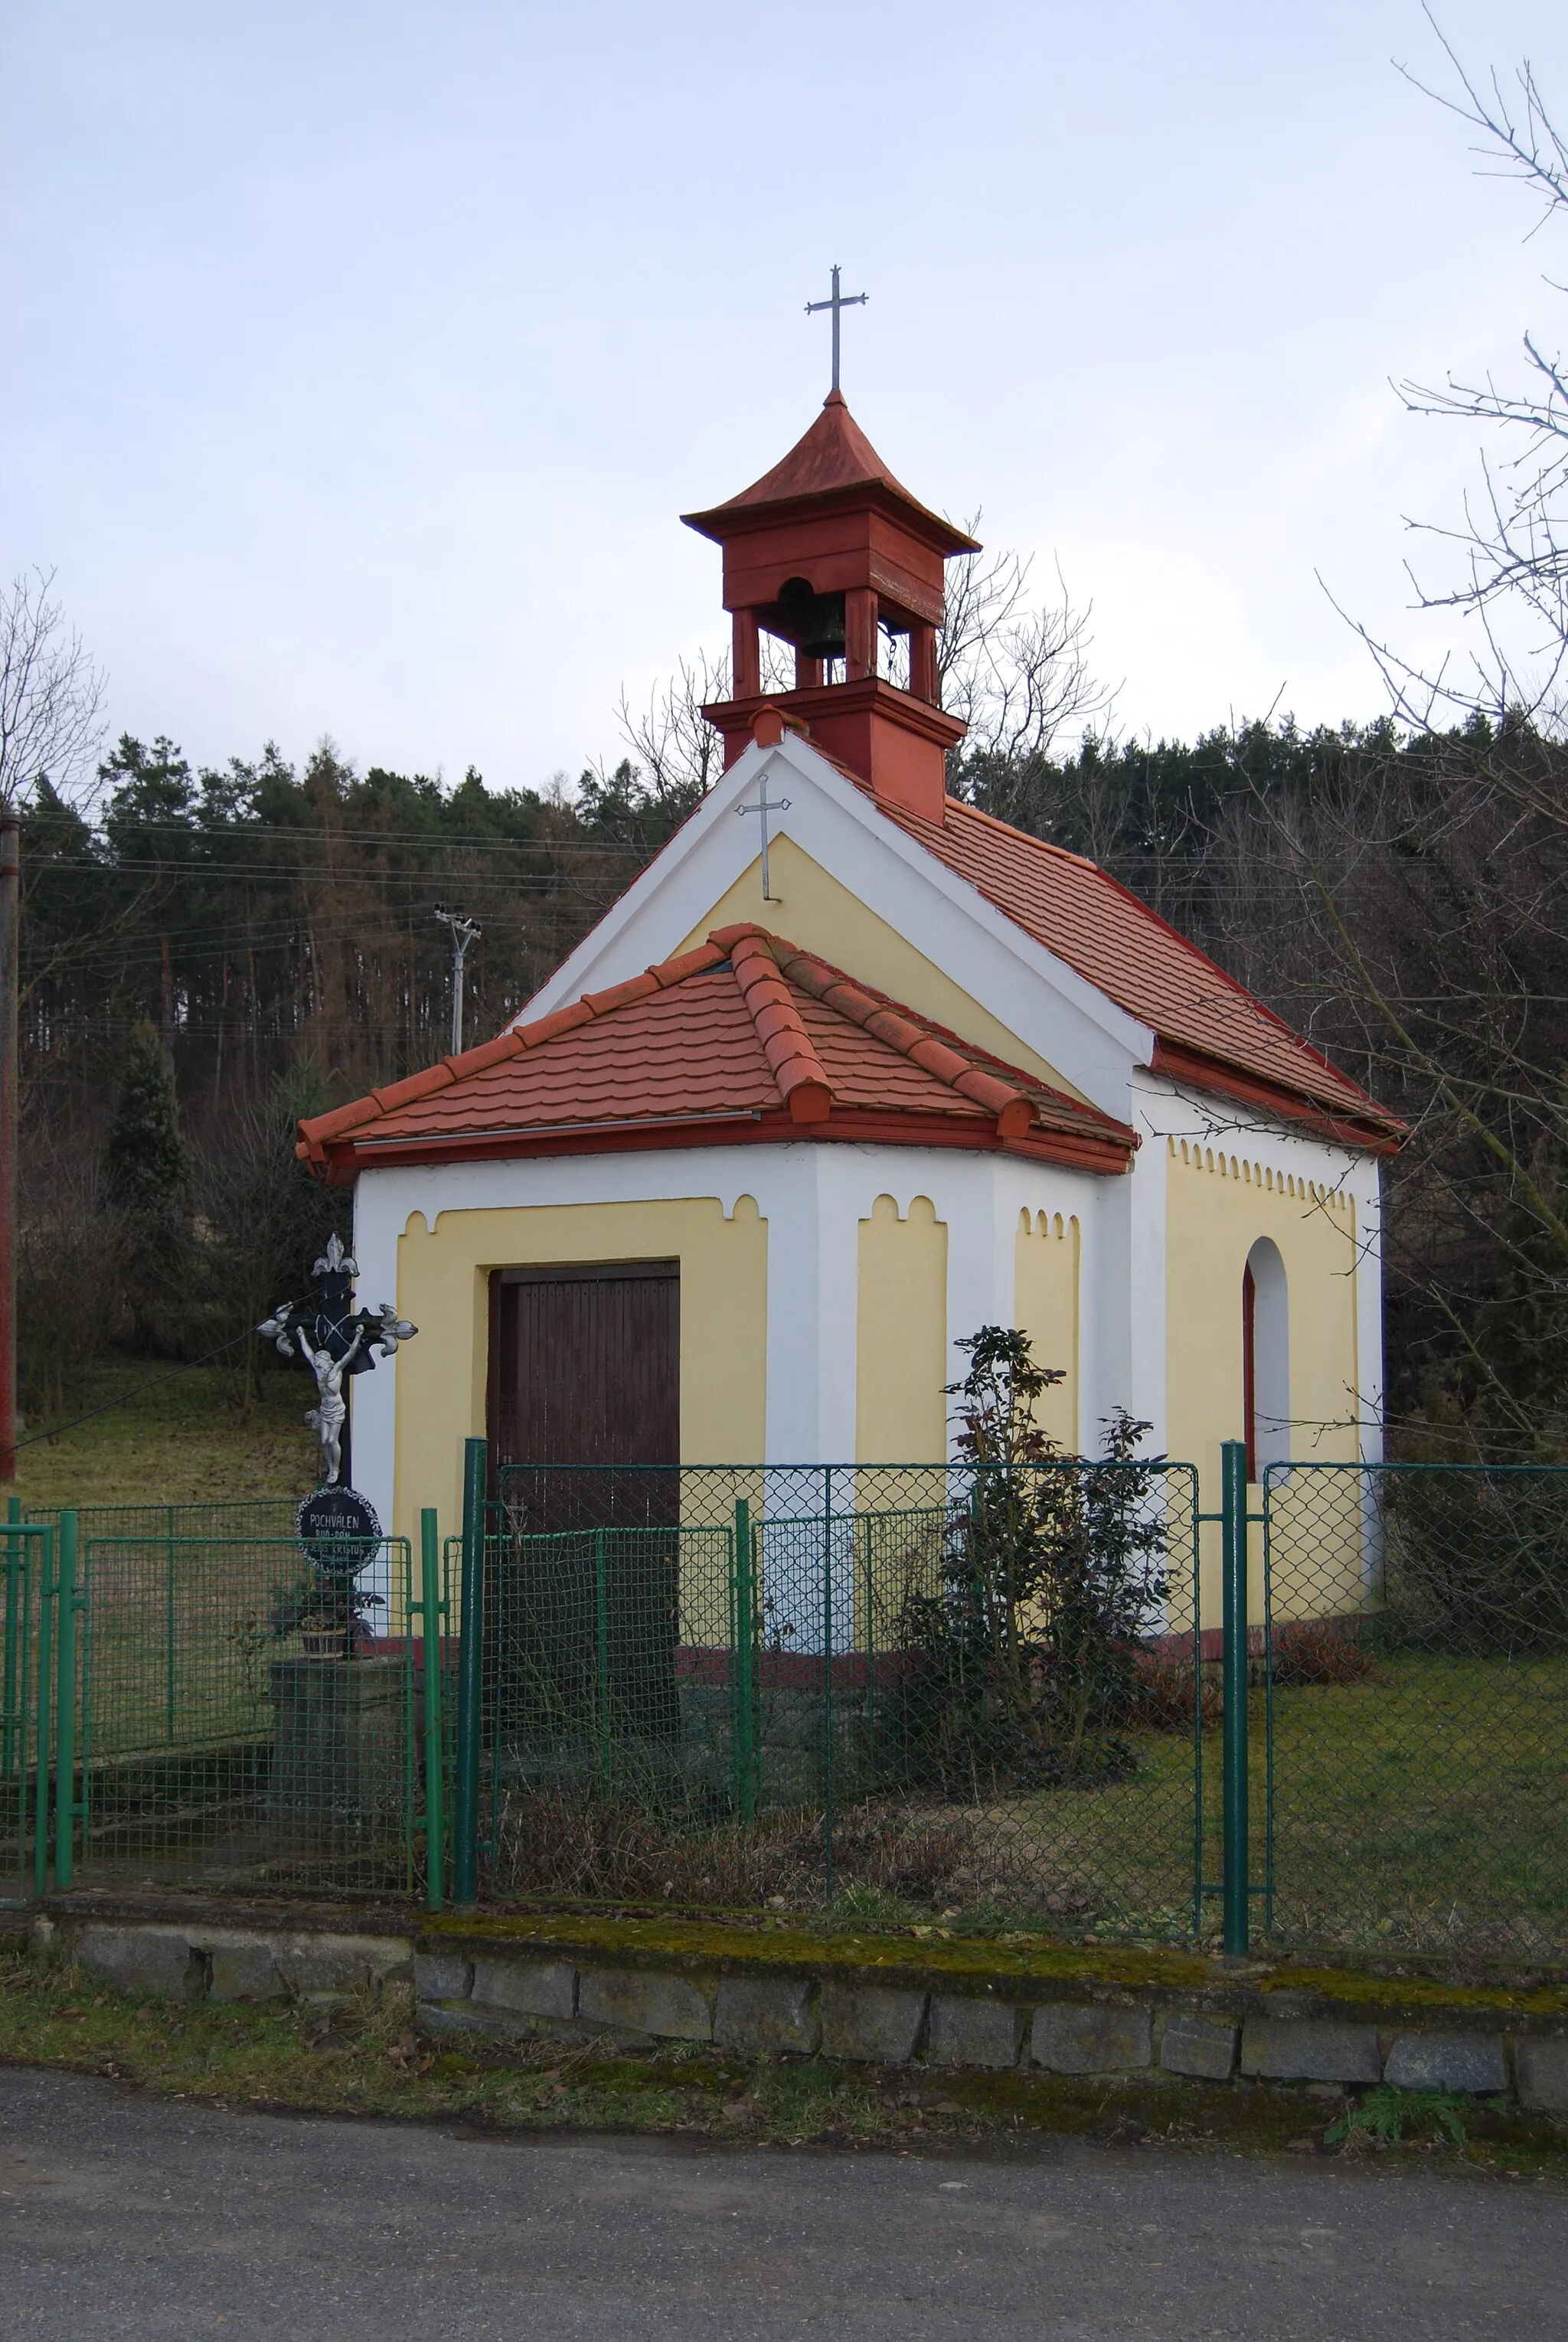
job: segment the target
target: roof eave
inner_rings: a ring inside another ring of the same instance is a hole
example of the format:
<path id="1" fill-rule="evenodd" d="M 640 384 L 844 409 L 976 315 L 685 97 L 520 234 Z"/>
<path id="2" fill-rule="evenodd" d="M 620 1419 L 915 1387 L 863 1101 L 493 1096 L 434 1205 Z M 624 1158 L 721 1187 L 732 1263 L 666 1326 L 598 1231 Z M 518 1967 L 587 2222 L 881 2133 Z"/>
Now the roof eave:
<path id="1" fill-rule="evenodd" d="M 400 1135 L 366 1129 L 325 1142 L 317 1159 L 331 1185 L 348 1185 L 365 1169 L 434 1166 L 452 1162 L 635 1152 L 664 1152 L 694 1146 L 832 1142 L 936 1147 L 1007 1154 L 1053 1163 L 1100 1176 L 1121 1176 L 1130 1168 L 1137 1143 L 1134 1132 L 1063 1130 L 1037 1125 L 1018 1136 L 1004 1139 L 991 1116 L 859 1109 L 837 1106 L 821 1121 L 796 1123 L 787 1110 L 769 1109 L 606 1125 L 555 1126 L 532 1134 L 525 1128 Z"/>
<path id="2" fill-rule="evenodd" d="M 1364 1114 L 1348 1100 L 1336 1106 L 1322 1096 L 1262 1077 L 1163 1036 L 1157 1038 L 1151 1060 L 1151 1071 L 1185 1086 L 1236 1099 L 1331 1142 L 1388 1156 L 1399 1152 L 1409 1134 L 1408 1126 L 1368 1098 Z"/>
<path id="3" fill-rule="evenodd" d="M 733 539 L 771 528 L 792 520 L 837 509 L 875 505 L 925 539 L 946 557 L 980 552 L 980 543 L 885 479 L 879 478 L 801 493 L 757 504 L 727 503 L 698 512 L 679 515 L 684 525 L 720 545 Z"/>

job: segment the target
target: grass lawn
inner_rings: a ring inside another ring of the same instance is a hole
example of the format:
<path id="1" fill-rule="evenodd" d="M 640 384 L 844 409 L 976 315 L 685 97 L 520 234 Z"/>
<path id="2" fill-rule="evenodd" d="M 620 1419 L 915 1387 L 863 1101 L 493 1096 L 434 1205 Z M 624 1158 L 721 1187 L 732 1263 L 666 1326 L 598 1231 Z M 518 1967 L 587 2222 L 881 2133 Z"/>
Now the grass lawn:
<path id="1" fill-rule="evenodd" d="M 938 2149 L 1024 2148 L 1045 2133 L 1074 2133 L 1117 2145 L 1175 2145 L 1201 2150 L 1330 2152 L 1323 2137 L 1344 2105 L 1287 2088 L 1238 2090 L 1148 2079 L 1079 2081 L 1024 2073 L 935 2075 L 927 2069 L 844 2068 L 814 2059 L 772 2064 L 694 2045 L 643 2056 L 613 2055 L 594 2042 L 442 2045 L 419 2037 L 407 1988 L 390 1987 L 380 1998 L 327 1995 L 294 2004 L 179 2006 L 112 1994 L 74 1967 L 15 1956 L 0 1959 L 0 2061 L 91 2073 L 159 2094 L 231 2106 L 463 2121 L 504 2130 L 611 2129 L 729 2138 L 754 2145 Z M 1568 2177 L 1568 2126 L 1466 2108 L 1462 2144 L 1431 2134 L 1413 2100 L 1407 2143 L 1384 2151 L 1533 2177 Z"/>
<path id="2" fill-rule="evenodd" d="M 1422 1651 L 1381 1657 L 1370 1680 L 1352 1686 L 1295 1689 L 1275 1695 L 1275 1925 L 1289 1937 L 1433 1950 L 1475 1948 L 1523 1957 L 1563 1957 L 1568 1944 L 1568 1653 L 1510 1660 L 1462 1657 Z M 1261 1882 L 1263 1777 L 1261 1702 L 1254 1700 L 1253 1818 Z"/>
<path id="3" fill-rule="evenodd" d="M 1254 1939 L 1305 1945 L 1561 1960 L 1568 1945 L 1568 1653 L 1511 1660 L 1405 1651 L 1380 1657 L 1370 1678 L 1353 1685 L 1277 1689 L 1274 1699 L 1273 1903 L 1253 1897 Z M 1040 1792 L 970 1807 L 908 1808 L 908 1825 L 937 1832 L 959 1823 L 975 1848 L 974 1867 L 991 1875 L 994 1901 L 1052 1915 L 1049 1924 L 1111 1936 L 1176 1941 L 1191 1934 L 1194 1798 L 1192 1738 L 1176 1732 L 1136 1737 L 1136 1774 L 1107 1787 Z M 1268 1772 L 1265 1701 L 1260 1690 L 1249 1698 L 1253 1885 L 1268 1881 Z M 1204 1732 L 1203 1756 L 1203 1881 L 1217 1887 L 1222 1862 L 1222 1750 L 1219 1732 Z M 1203 1934 L 1217 1941 L 1221 1902 L 1204 1894 Z"/>
<path id="4" fill-rule="evenodd" d="M 260 1402 L 245 1416 L 236 1406 L 237 1376 L 219 1365 L 178 1371 L 155 1358 L 110 1354 L 85 1369 L 68 1412 L 72 1417 L 104 1409 L 55 1436 L 36 1437 L 30 1425 L 18 1455 L 15 1492 L 35 1506 L 180 1503 L 259 1497 L 298 1498 L 315 1485 L 318 1450 L 302 1416 L 314 1398 L 310 1378 L 302 1372 L 269 1372 L 262 1377 Z"/>

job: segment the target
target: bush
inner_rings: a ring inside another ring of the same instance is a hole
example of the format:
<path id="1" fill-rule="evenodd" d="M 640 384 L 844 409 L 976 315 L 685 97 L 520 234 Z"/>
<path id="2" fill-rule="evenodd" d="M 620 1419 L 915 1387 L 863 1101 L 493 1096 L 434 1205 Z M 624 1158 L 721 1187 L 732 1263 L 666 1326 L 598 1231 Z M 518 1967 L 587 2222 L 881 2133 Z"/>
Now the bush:
<path id="1" fill-rule="evenodd" d="M 1106 1455 L 1095 1463 L 1064 1456 L 1034 1421 L 1038 1398 L 1061 1376 L 1034 1366 L 1026 1336 L 1014 1329 L 986 1326 L 965 1342 L 971 1371 L 954 1391 L 961 1400 L 959 1453 L 972 1469 L 966 1496 L 951 1511 L 939 1595 L 915 1596 L 904 1607 L 902 1638 L 914 1658 L 905 1686 L 901 1728 L 908 1777 L 973 1797 L 1004 1787 L 1080 1785 L 1122 1777 L 1134 1766 L 1124 1731 L 1134 1710 L 1137 1641 L 1164 1598 L 1164 1533 L 1159 1466 L 1133 1460 L 1146 1427 L 1119 1409 L 1107 1425 Z"/>
<path id="2" fill-rule="evenodd" d="M 1201 1699 L 1202 1722 L 1205 1728 L 1217 1727 L 1223 1718 L 1223 1702 L 1217 1684 L 1190 1659 L 1171 1659 L 1145 1651 L 1137 1653 L 1127 1721 L 1130 1729 L 1156 1733 L 1192 1729 L 1195 1700 Z"/>
<path id="3" fill-rule="evenodd" d="M 821 1902 L 824 1888 L 824 1818 L 819 1809 L 764 1813 L 753 1825 L 691 1823 L 631 1794 L 503 1790 L 497 1816 L 497 1851 L 492 1885 L 498 1893 L 541 1892 L 594 1900 L 654 1901 L 723 1908 L 757 1908 L 771 1903 L 803 1908 Z M 962 1817 L 924 1817 L 864 1806 L 839 1817 L 833 1835 L 837 1884 L 934 1908 L 994 1887 L 983 1837 Z"/>

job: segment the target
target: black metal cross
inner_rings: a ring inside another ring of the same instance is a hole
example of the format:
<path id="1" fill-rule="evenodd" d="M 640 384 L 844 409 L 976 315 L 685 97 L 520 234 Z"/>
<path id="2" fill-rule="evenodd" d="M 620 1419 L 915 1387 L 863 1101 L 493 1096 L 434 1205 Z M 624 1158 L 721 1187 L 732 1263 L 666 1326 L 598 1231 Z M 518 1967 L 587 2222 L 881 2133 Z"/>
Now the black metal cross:
<path id="1" fill-rule="evenodd" d="M 835 263 L 831 269 L 832 291 L 829 299 L 805 304 L 807 315 L 825 310 L 830 311 L 832 318 L 832 390 L 837 392 L 840 385 L 841 311 L 847 306 L 865 304 L 869 298 L 865 293 L 849 296 L 842 295 L 840 290 L 840 266 Z"/>

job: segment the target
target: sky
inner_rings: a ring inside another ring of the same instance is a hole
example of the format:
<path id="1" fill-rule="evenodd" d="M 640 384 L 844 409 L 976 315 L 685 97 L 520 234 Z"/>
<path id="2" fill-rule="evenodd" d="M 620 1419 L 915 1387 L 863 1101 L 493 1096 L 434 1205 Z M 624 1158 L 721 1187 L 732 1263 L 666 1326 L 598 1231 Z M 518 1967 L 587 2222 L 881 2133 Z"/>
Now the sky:
<path id="1" fill-rule="evenodd" d="M 836 260 L 870 303 L 845 318 L 844 387 L 858 422 L 913 492 L 1065 578 L 1127 733 L 1170 738 L 1273 709 L 1309 723 L 1377 715 L 1383 686 L 1339 608 L 1428 656 L 1435 623 L 1411 614 L 1406 517 L 1453 523 L 1477 475 L 1478 432 L 1404 414 L 1390 378 L 1517 374 L 1523 331 L 1556 341 L 1568 259 L 1520 189 L 1478 173 L 1466 128 L 1401 79 L 1394 59 L 1443 88 L 1451 73 L 1416 0 L 906 0 L 895 10 L 849 0 L 798 21 L 714 0 L 211 2 L 6 0 L 0 95 L 5 349 L 0 389 L 0 572 L 40 565 L 106 676 L 110 729 L 173 736 L 196 762 L 255 755 L 269 738 L 297 760 L 324 735 L 365 766 L 533 787 L 618 751 L 616 701 L 642 702 L 683 656 L 724 645 L 717 550 L 678 523 L 766 471 L 810 424 L 828 383 L 827 321 L 804 315 Z M 1475 71 L 1530 59 L 1568 119 L 1568 22 L 1556 0 L 1434 0 L 1442 28 Z"/>

